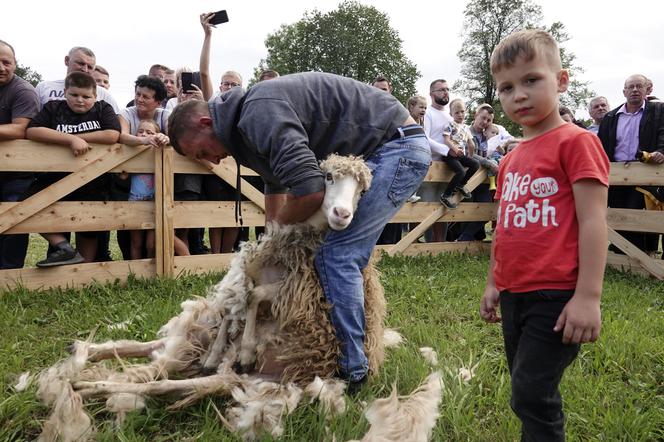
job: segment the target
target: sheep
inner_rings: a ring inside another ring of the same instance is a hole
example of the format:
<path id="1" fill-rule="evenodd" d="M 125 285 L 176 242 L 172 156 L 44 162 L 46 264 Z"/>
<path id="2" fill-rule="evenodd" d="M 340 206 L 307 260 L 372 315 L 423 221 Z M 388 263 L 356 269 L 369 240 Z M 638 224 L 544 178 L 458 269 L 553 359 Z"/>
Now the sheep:
<path id="1" fill-rule="evenodd" d="M 209 292 L 207 297 L 190 299 L 182 303 L 182 311 L 161 328 L 155 341 L 148 342 L 126 341 L 86 344 L 87 362 L 126 357 L 150 357 L 150 364 L 126 366 L 120 373 L 93 366 L 84 369 L 70 379 L 74 394 L 84 399 L 99 396 L 109 398 L 109 405 L 123 403 L 144 405 L 143 396 L 172 393 L 185 397 L 174 405 L 184 406 L 207 394 L 232 394 L 239 397 L 238 388 L 246 390 L 249 380 L 239 377 L 238 372 L 252 372 L 260 379 L 273 379 L 300 389 L 315 378 L 330 379 L 335 372 L 340 350 L 328 313 L 330 307 L 319 284 L 313 261 L 328 228 L 340 230 L 349 225 L 362 192 L 369 188 L 372 173 L 361 158 L 332 155 L 320 164 L 326 178 L 326 194 L 321 208 L 305 223 L 293 225 L 268 224 L 264 235 L 256 241 L 245 243 L 233 259 L 228 272 Z M 366 326 L 365 345 L 371 373 L 377 372 L 384 359 L 382 338 L 385 300 L 377 271 L 371 262 L 364 271 Z M 172 374 L 184 379 L 168 380 Z M 127 410 L 124 406 L 112 405 L 118 410 Z"/>

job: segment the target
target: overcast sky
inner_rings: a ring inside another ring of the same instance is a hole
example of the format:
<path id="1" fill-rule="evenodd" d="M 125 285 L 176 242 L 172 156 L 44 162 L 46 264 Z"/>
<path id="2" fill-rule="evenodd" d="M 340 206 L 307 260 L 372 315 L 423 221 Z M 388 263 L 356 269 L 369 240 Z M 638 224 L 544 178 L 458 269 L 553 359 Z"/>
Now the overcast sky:
<path id="1" fill-rule="evenodd" d="M 260 59 L 266 57 L 264 38 L 283 24 L 290 24 L 300 19 L 305 11 L 317 8 L 324 12 L 337 8 L 338 0 L 239 1 L 234 3 L 207 0 L 195 1 L 79 1 L 29 1 L 3 1 L 0 37 L 14 46 L 19 63 L 30 66 L 49 81 L 65 77 L 64 57 L 72 46 L 87 46 L 96 53 L 97 63 L 108 69 L 111 75 L 111 92 L 121 106 L 133 98 L 133 82 L 139 74 L 146 73 L 150 64 L 159 63 L 173 67 L 188 66 L 196 70 L 203 34 L 198 19 L 198 13 L 226 8 L 231 21 L 214 29 L 211 70 L 216 84 L 222 72 L 231 69 L 240 72 L 247 81 Z M 577 55 L 577 64 L 586 70 L 580 77 L 588 81 L 595 92 L 608 97 L 612 108 L 622 103 L 622 83 L 632 73 L 643 73 L 654 81 L 656 95 L 664 96 L 664 41 L 661 31 L 664 3 L 652 0 L 631 3 L 607 1 L 540 0 L 546 25 L 561 20 L 572 38 L 565 46 Z M 388 14 L 391 22 L 403 41 L 403 51 L 416 65 L 422 76 L 416 85 L 419 93 L 428 97 L 428 85 L 431 80 L 442 77 L 452 83 L 458 78 L 461 64 L 456 55 L 460 47 L 465 1 L 456 0 L 411 2 L 362 0 Z"/>

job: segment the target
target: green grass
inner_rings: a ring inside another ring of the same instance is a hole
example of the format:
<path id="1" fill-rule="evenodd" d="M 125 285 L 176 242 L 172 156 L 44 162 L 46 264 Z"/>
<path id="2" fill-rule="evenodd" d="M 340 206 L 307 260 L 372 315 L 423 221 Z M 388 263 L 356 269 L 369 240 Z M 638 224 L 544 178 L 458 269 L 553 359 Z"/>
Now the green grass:
<path id="1" fill-rule="evenodd" d="M 388 303 L 388 325 L 398 329 L 408 339 L 404 346 L 390 350 L 384 368 L 349 406 L 346 415 L 326 423 L 314 406 L 305 405 L 284 420 L 284 441 L 321 441 L 359 439 L 368 428 L 361 402 L 388 395 L 394 381 L 402 395 L 414 389 L 431 370 L 417 352 L 421 345 L 435 348 L 444 376 L 445 390 L 433 441 L 518 441 L 519 424 L 509 408 L 509 378 L 502 348 L 500 327 L 483 323 L 478 317 L 478 302 L 484 283 L 488 259 L 457 254 L 434 257 L 385 258 L 380 264 Z M 11 387 L 22 371 L 43 369 L 66 355 L 64 347 L 74 339 L 85 338 L 96 328 L 95 341 L 110 339 L 153 339 L 158 328 L 179 310 L 179 303 L 190 296 L 204 294 L 206 287 L 218 279 L 218 275 L 177 279 L 130 280 L 127 284 L 94 285 L 84 290 L 13 291 L 0 294 L 0 381 L 0 440 L 34 440 L 49 411 L 37 402 L 34 385 L 27 392 L 15 393 Z M 661 282 L 610 271 L 604 284 L 602 336 L 597 344 L 583 346 L 577 361 L 567 370 L 561 388 L 565 402 L 569 441 L 651 441 L 664 439 L 664 291 Z M 223 428 L 214 411 L 213 403 L 223 411 L 226 402 L 218 398 L 207 398 L 180 412 L 165 411 L 166 403 L 152 400 L 146 410 L 130 414 L 121 429 L 116 429 L 100 403 L 88 407 L 100 424 L 98 440 L 147 441 L 186 440 L 235 441 L 240 439 Z M 467 386 L 457 378 L 458 368 L 477 365 L 476 375 Z M 129 320 L 128 330 L 109 330 L 106 325 Z"/>

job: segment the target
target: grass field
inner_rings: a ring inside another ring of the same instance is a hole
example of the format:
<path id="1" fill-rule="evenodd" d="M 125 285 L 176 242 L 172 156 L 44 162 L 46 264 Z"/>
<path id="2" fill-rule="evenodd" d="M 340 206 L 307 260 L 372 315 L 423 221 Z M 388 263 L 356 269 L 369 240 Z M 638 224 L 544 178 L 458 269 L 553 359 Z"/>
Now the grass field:
<path id="1" fill-rule="evenodd" d="M 363 416 L 364 402 L 388 395 L 394 381 L 403 395 L 417 386 L 431 370 L 419 354 L 418 347 L 431 346 L 437 351 L 446 386 L 433 441 L 518 441 L 519 424 L 509 408 L 509 378 L 503 352 L 499 325 L 485 325 L 478 317 L 478 302 L 485 279 L 487 258 L 462 255 L 442 255 L 437 257 L 387 258 L 380 262 L 388 304 L 388 325 L 399 330 L 408 339 L 404 346 L 390 350 L 384 368 L 350 404 L 346 414 L 327 423 L 314 406 L 303 406 L 285 419 L 284 441 L 304 441 L 342 441 L 362 437 L 369 426 Z M 41 370 L 66 355 L 64 347 L 74 339 L 83 339 L 97 327 L 95 341 L 124 338 L 150 340 L 164 322 L 179 311 L 179 303 L 190 296 L 204 294 L 206 286 L 218 279 L 219 275 L 194 276 L 173 280 L 130 280 L 125 287 L 119 284 L 95 285 L 84 290 L 14 291 L 0 294 L 0 381 L 0 441 L 34 440 L 48 411 L 37 402 L 34 386 L 20 394 L 11 388 L 20 372 Z M 664 441 L 664 287 L 659 281 L 608 271 L 604 287 L 602 336 L 597 344 L 584 345 L 577 361 L 568 369 L 561 387 L 568 419 L 569 441 Z M 102 404 L 92 404 L 89 408 L 99 425 L 98 440 L 145 441 L 188 440 L 233 441 L 241 439 L 229 433 L 218 420 L 212 404 L 224 410 L 224 399 L 208 398 L 180 412 L 166 412 L 164 402 L 150 401 L 147 409 L 130 415 L 119 430 L 111 422 L 113 417 L 102 411 Z M 459 368 L 477 366 L 475 376 L 467 385 L 458 378 Z M 109 329 L 108 325 L 127 321 L 127 330 Z"/>

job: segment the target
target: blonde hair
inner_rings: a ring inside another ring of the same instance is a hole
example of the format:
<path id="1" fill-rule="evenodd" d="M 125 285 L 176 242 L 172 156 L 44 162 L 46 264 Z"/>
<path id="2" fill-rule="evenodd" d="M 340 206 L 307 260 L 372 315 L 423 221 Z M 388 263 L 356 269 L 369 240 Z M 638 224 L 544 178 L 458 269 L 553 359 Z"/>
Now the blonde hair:
<path id="1" fill-rule="evenodd" d="M 492 123 L 486 127 L 485 131 L 491 131 L 489 130 L 496 132 L 498 135 L 500 132 L 500 131 L 497 125 Z"/>
<path id="2" fill-rule="evenodd" d="M 427 102 L 428 101 L 424 97 L 419 95 L 415 95 L 415 96 L 410 97 L 407 102 L 407 107 L 410 111 L 410 108 L 414 106 L 420 102 L 423 102 L 426 106 Z"/>
<path id="3" fill-rule="evenodd" d="M 139 121 L 139 122 L 137 130 L 139 129 L 142 124 L 151 124 L 156 133 L 160 133 L 162 131 L 156 121 L 149 119 L 143 119 Z"/>
<path id="4" fill-rule="evenodd" d="M 453 111 L 454 108 L 460 106 L 464 111 L 465 109 L 465 104 L 462 99 L 458 98 L 456 98 L 449 103 L 449 106 L 450 112 L 454 112 Z"/>
<path id="5" fill-rule="evenodd" d="M 235 71 L 230 70 L 223 73 L 221 78 L 228 76 L 229 77 L 235 77 L 241 85 L 242 85 L 243 81 L 242 77 L 239 73 Z"/>
<path id="6" fill-rule="evenodd" d="M 562 66 L 558 44 L 550 33 L 542 30 L 532 29 L 515 32 L 511 34 L 500 42 L 495 48 L 492 53 L 490 61 L 490 68 L 493 75 L 504 68 L 513 66 L 519 57 L 523 58 L 527 62 L 533 60 L 536 56 L 540 56 L 552 67 L 557 70 L 562 69 Z"/>

